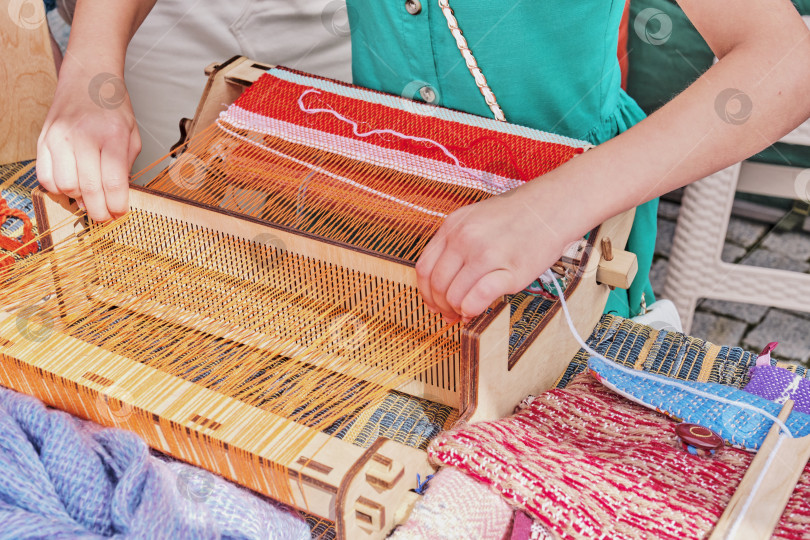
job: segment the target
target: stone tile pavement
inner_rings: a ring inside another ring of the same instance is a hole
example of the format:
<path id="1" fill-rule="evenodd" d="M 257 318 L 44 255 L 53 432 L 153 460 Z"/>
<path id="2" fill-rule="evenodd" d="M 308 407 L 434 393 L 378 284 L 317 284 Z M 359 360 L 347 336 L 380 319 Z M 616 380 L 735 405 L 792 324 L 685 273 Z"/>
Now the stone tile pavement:
<path id="1" fill-rule="evenodd" d="M 793 312 L 770 307 L 705 299 L 698 305 L 690 334 L 721 345 L 739 346 L 757 352 L 770 341 L 779 341 L 779 346 L 773 356 L 779 359 L 797 362 L 810 366 L 810 313 Z M 722 257 L 725 261 L 758 266 L 810 273 L 810 233 L 799 231 L 784 232 L 771 225 L 737 217 L 731 216 Z M 658 215 L 658 236 L 651 276 L 653 287 L 657 297 L 661 297 L 667 269 L 669 255 L 680 205 L 668 200 L 661 200 Z"/>

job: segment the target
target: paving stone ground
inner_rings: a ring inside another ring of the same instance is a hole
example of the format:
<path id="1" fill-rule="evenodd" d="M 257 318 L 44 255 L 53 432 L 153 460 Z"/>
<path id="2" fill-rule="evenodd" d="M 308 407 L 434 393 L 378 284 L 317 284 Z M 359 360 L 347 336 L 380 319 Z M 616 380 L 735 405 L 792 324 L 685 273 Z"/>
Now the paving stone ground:
<path id="1" fill-rule="evenodd" d="M 757 352 L 770 341 L 780 341 L 779 346 L 773 356 L 782 360 L 797 362 L 810 366 L 810 313 L 792 312 L 773 307 L 729 302 L 705 298 L 698 305 L 690 334 L 721 345 L 738 346 Z M 797 272 L 810 273 L 810 234 L 802 231 L 779 231 L 774 226 L 756 221 L 733 216 L 730 220 L 722 256 L 723 261 L 769 268 L 777 268 Z M 663 200 L 659 204 L 658 220 L 659 230 L 651 276 L 652 286 L 658 298 L 662 297 L 673 236 L 680 205 L 673 201 Z"/>

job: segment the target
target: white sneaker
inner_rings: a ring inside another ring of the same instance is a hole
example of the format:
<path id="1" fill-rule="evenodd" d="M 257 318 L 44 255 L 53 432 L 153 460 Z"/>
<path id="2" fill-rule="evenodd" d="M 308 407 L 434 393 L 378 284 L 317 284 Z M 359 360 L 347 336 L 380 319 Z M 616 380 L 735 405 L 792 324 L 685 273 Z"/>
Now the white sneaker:
<path id="1" fill-rule="evenodd" d="M 677 309 L 672 301 L 667 299 L 663 299 L 655 302 L 649 306 L 646 313 L 632 318 L 632 320 L 641 324 L 647 325 L 657 330 L 662 330 L 678 332 L 683 332 L 683 327 Z"/>

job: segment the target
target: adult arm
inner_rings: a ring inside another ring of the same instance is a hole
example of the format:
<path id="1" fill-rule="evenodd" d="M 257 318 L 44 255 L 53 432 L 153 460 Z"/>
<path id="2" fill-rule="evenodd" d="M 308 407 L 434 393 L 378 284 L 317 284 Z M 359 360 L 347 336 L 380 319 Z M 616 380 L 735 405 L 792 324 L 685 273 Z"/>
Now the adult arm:
<path id="1" fill-rule="evenodd" d="M 128 207 L 128 191 L 129 171 L 141 147 L 140 138 L 124 80 L 124 69 L 126 49 L 130 40 L 153 6 L 156 0 L 78 0 L 74 15 L 69 42 L 60 70 L 55 96 L 38 141 L 37 173 L 40 184 L 49 191 L 64 194 L 77 199 L 93 219 L 102 221 L 125 213 Z"/>
<path id="2" fill-rule="evenodd" d="M 810 33 L 789 0 L 678 0 L 682 8 L 720 60 L 676 98 L 628 131 L 572 160 L 536 181 L 527 183 L 509 197 L 500 196 L 461 209 L 450 216 L 425 249 L 416 266 L 419 288 L 427 305 L 450 321 L 470 318 L 482 312 L 499 296 L 520 291 L 557 260 L 564 247 L 607 219 L 665 193 L 699 179 L 750 156 L 782 137 L 810 116 Z"/>

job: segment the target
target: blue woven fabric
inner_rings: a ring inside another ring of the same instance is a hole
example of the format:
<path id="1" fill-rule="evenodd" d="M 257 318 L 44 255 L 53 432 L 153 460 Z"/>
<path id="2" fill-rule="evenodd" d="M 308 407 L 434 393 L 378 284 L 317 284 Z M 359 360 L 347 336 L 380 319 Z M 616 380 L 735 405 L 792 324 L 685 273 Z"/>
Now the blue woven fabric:
<path id="1" fill-rule="evenodd" d="M 588 345 L 602 355 L 622 365 L 676 379 L 717 383 L 742 388 L 748 382 L 750 368 L 755 365 L 757 355 L 736 347 L 719 346 L 681 333 L 654 329 L 631 320 L 609 315 L 604 315 L 587 341 Z M 581 348 L 555 386 L 563 389 L 574 376 L 586 369 L 589 353 Z M 807 369 L 793 364 L 789 369 L 803 377 L 808 378 Z"/>
<path id="2" fill-rule="evenodd" d="M 750 405 L 775 417 L 779 415 L 782 405 L 727 385 L 689 381 L 674 381 L 667 377 L 639 371 L 632 373 L 621 371 L 617 365 L 592 356 L 588 361 L 588 369 L 607 387 L 631 400 L 661 412 L 680 421 L 699 424 L 714 431 L 731 445 L 754 451 L 760 447 L 773 424 L 773 420 L 759 412 L 736 405 L 724 403 L 718 400 L 693 394 L 674 385 L 681 385 L 719 397 Z M 786 423 L 794 437 L 810 435 L 810 415 L 794 411 Z"/>
<path id="3" fill-rule="evenodd" d="M 46 407 L 38 400 L 0 387 L 0 539 L 47 538 L 99 538 L 111 536 L 128 539 L 197 539 L 293 539 L 310 537 L 306 522 L 299 517 L 203 470 L 178 462 L 166 462 L 152 455 L 143 441 L 132 433 L 115 429 L 107 429 Z"/>

